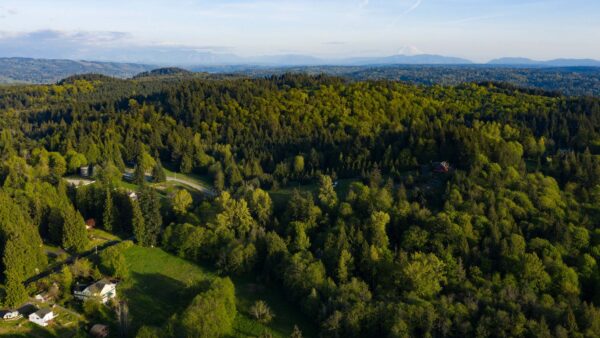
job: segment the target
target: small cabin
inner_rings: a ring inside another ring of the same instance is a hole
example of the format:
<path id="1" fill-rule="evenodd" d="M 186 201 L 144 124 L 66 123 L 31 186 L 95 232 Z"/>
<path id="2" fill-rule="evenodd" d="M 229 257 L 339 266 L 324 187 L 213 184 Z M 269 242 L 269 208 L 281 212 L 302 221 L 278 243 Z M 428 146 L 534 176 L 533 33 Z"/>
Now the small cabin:
<path id="1" fill-rule="evenodd" d="M 450 166 L 448 162 L 446 161 L 442 161 L 444 162 L 439 162 L 434 164 L 433 169 L 434 172 L 437 173 L 448 173 L 450 169 Z"/>
<path id="2" fill-rule="evenodd" d="M 96 222 L 94 218 L 89 218 L 91 219 L 86 220 L 85 225 L 86 223 L 86 228 L 87 230 L 91 230 L 95 228 L 96 224 Z"/>

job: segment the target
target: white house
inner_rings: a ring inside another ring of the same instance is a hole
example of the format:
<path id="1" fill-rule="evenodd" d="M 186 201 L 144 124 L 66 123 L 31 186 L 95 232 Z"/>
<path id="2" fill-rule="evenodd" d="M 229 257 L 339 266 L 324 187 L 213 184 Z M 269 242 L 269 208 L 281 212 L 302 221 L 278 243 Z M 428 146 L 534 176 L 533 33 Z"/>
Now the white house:
<path id="1" fill-rule="evenodd" d="M 78 299 L 82 300 L 91 299 L 98 299 L 103 303 L 107 303 L 111 299 L 116 297 L 116 284 L 106 280 L 100 280 L 91 285 L 88 286 L 81 290 L 74 290 L 74 296 Z"/>
<path id="2" fill-rule="evenodd" d="M 22 315 L 17 311 L 7 311 L 2 314 L 2 319 L 5 320 L 13 320 L 22 317 Z"/>
<path id="3" fill-rule="evenodd" d="M 44 308 L 46 309 L 41 309 L 29 315 L 29 320 L 34 323 L 44 327 L 48 325 L 50 321 L 52 321 L 56 316 L 53 311 L 49 308 Z"/>

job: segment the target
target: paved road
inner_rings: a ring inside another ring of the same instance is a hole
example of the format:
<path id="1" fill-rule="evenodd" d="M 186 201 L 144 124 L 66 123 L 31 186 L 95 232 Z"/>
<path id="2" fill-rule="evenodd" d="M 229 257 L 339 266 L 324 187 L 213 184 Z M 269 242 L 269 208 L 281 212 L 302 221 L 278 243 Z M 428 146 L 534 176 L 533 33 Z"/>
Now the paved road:
<path id="1" fill-rule="evenodd" d="M 217 193 L 213 190 L 206 187 L 185 179 L 180 178 L 176 178 L 173 176 L 168 176 L 166 181 L 172 181 L 180 183 L 188 186 L 198 191 L 211 197 L 216 197 Z"/>
<path id="2" fill-rule="evenodd" d="M 81 185 L 85 186 L 86 185 L 92 184 L 96 181 L 94 180 L 87 179 L 81 178 L 64 178 L 67 183 L 73 185 L 77 187 Z"/>

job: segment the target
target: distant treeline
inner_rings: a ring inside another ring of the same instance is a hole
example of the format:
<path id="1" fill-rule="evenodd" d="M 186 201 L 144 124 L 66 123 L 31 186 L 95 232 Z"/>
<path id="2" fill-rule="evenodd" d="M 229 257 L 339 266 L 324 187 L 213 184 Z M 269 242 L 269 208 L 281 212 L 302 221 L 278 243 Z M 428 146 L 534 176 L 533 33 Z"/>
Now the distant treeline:
<path id="1" fill-rule="evenodd" d="M 565 67 L 557 68 L 492 66 L 476 65 L 469 66 L 403 65 L 394 66 L 322 66 L 277 68 L 255 67 L 251 68 L 245 67 L 197 68 L 198 71 L 219 72 L 226 72 L 247 75 L 253 77 L 262 77 L 274 74 L 293 73 L 304 73 L 313 75 L 324 74 L 339 76 L 359 81 L 383 79 L 408 82 L 413 84 L 453 86 L 465 83 L 479 83 L 484 82 L 507 83 L 521 87 L 540 89 L 546 91 L 559 92 L 565 95 L 588 96 L 600 96 L 600 67 Z"/>

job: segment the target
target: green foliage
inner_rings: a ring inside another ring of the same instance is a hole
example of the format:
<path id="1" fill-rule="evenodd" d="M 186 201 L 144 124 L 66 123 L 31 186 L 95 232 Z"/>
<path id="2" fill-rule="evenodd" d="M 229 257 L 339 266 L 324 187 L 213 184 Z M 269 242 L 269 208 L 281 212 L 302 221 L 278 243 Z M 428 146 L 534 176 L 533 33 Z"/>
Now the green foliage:
<path id="1" fill-rule="evenodd" d="M 271 310 L 267 303 L 261 300 L 257 300 L 250 308 L 250 313 L 258 322 L 267 324 L 273 320 L 274 315 Z"/>
<path id="2" fill-rule="evenodd" d="M 67 163 L 64 157 L 59 153 L 55 152 L 51 152 L 49 155 L 49 159 L 48 163 L 50 171 L 49 172 L 51 180 L 57 182 L 64 176 L 67 171 Z"/>
<path id="3" fill-rule="evenodd" d="M 104 166 L 97 169 L 98 173 L 98 178 L 101 183 L 105 186 L 112 187 L 117 186 L 121 180 L 122 176 L 121 172 L 117 166 L 112 162 L 108 162 L 104 164 Z"/>
<path id="4" fill-rule="evenodd" d="M 333 182 L 330 176 L 322 175 L 319 178 L 319 184 L 318 199 L 321 205 L 328 210 L 334 210 L 338 203 L 338 197 L 334 189 Z"/>
<path id="5" fill-rule="evenodd" d="M 301 174 L 304 170 L 305 164 L 304 157 L 300 155 L 294 157 L 293 165 L 293 169 L 294 171 L 297 175 Z"/>
<path id="6" fill-rule="evenodd" d="M 115 209 L 113 205 L 113 200 L 111 192 L 109 188 L 105 192 L 105 196 L 104 211 L 102 215 L 102 225 L 105 230 L 111 232 L 113 228 L 115 220 Z"/>
<path id="7" fill-rule="evenodd" d="M 89 241 L 87 235 L 85 223 L 80 213 L 70 206 L 68 206 L 61 212 L 62 224 L 62 235 L 61 246 L 67 250 L 71 250 L 75 252 L 83 252 L 86 248 Z"/>
<path id="8" fill-rule="evenodd" d="M 184 189 L 181 189 L 176 192 L 172 198 L 171 204 L 172 202 L 173 209 L 176 213 L 182 215 L 186 213 L 193 201 L 192 197 L 188 191 Z"/>
<path id="9" fill-rule="evenodd" d="M 5 288 L 6 296 L 4 303 L 8 306 L 13 308 L 22 304 L 27 298 L 27 294 L 23 284 L 25 277 L 21 266 L 27 264 L 26 257 L 24 257 L 17 243 L 12 240 L 6 241 L 2 263 L 5 267 L 4 274 L 6 282 Z"/>
<path id="10" fill-rule="evenodd" d="M 153 182 L 158 183 L 165 182 L 166 180 L 166 174 L 162 165 L 159 159 L 156 163 L 152 168 L 152 174 Z"/>
<path id="11" fill-rule="evenodd" d="M 215 279 L 208 290 L 196 296 L 188 308 L 182 314 L 178 320 L 176 332 L 178 337 L 217 337 L 231 332 L 234 319 L 236 315 L 235 292 L 233 284 L 229 278 L 223 279 Z"/>
<path id="12" fill-rule="evenodd" d="M 270 220 L 272 216 L 273 212 L 273 203 L 268 193 L 260 188 L 256 188 L 250 192 L 248 197 L 246 198 L 248 201 L 248 205 L 254 217 L 261 225 L 265 226 Z"/>
<path id="13" fill-rule="evenodd" d="M 83 166 L 89 165 L 88 164 L 88 162 L 84 154 L 78 153 L 75 151 L 71 149 L 71 150 L 67 151 L 66 155 L 67 167 L 67 171 L 70 173 L 78 173 L 79 169 Z"/>
<path id="14" fill-rule="evenodd" d="M 165 249 L 190 261 L 209 263 L 220 273 L 258 275 L 283 292 L 321 327 L 321 335 L 337 337 L 464 336 L 598 336 L 598 261 L 600 257 L 600 100 L 592 97 L 569 97 L 495 84 L 418 87 L 391 81 L 349 82 L 329 76 L 285 75 L 256 79 L 181 79 L 175 82 L 151 80 L 65 84 L 47 87 L 13 87 L 0 89 L 1 147 L 0 254 L 11 241 L 24 250 L 6 262 L 16 262 L 31 257 L 32 264 L 6 263 L 4 280 L 18 299 L 18 283 L 44 266 L 40 237 L 75 251 L 82 246 L 80 214 L 88 218 L 113 219 L 115 231 L 132 232 L 143 246 L 163 245 Z M 186 193 L 177 193 L 176 214 L 161 199 L 163 195 L 144 183 L 136 203 L 118 188 L 125 162 L 138 164 L 138 177 L 163 162 L 167 167 L 213 178 L 218 197 L 207 191 L 201 204 L 191 209 Z M 84 159 L 100 166 L 101 187 L 67 188 L 60 178 Z M 123 265 L 119 255 L 109 251 L 101 264 L 103 271 L 119 275 Z M 200 311 L 187 321 L 174 321 L 161 335 L 177 328 L 197 334 L 191 322 L 209 315 Z M 72 275 L 93 275 L 96 270 L 78 261 Z M 243 304 L 245 316 L 255 299 Z"/>
<path id="15" fill-rule="evenodd" d="M 401 262 L 401 281 L 409 291 L 420 297 L 429 298 L 434 296 L 442 290 L 442 283 L 446 282 L 445 264 L 437 257 L 433 254 L 426 254 L 418 252 L 411 255 L 405 262 Z"/>
<path id="16" fill-rule="evenodd" d="M 124 256 L 122 251 L 127 248 L 120 246 L 116 245 L 108 248 L 102 251 L 99 256 L 100 260 L 100 267 L 103 273 L 117 278 L 124 279 L 129 276 L 129 270 Z"/>
<path id="17" fill-rule="evenodd" d="M 139 193 L 139 210 L 138 212 L 134 206 L 133 213 L 133 219 L 134 233 L 139 243 L 144 246 L 152 246 L 156 245 L 160 233 L 162 229 L 162 217 L 160 212 L 161 208 L 160 201 L 157 192 L 153 189 L 146 186 Z"/>
<path id="18" fill-rule="evenodd" d="M 133 233 L 137 241 L 142 245 L 146 244 L 148 240 L 147 239 L 147 232 L 146 228 L 144 215 L 143 215 L 138 201 L 132 201 L 131 206 L 132 204 L 132 221 Z"/>

